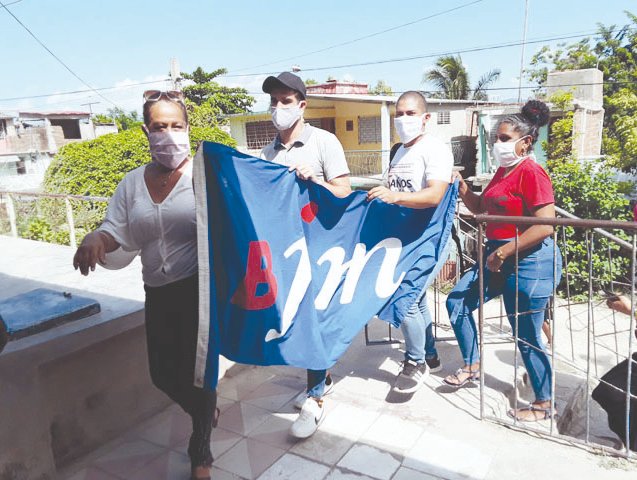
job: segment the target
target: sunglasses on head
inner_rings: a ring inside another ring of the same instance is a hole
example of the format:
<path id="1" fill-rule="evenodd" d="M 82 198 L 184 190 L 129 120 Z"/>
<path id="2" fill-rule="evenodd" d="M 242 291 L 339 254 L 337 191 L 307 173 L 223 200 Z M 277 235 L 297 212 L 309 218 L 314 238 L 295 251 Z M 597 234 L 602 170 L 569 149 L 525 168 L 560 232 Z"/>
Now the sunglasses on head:
<path id="1" fill-rule="evenodd" d="M 168 99 L 177 102 L 183 103 L 184 99 L 183 92 L 175 90 L 164 91 L 158 90 L 148 90 L 143 93 L 143 97 L 146 102 L 151 102 L 158 101 L 164 96 Z"/>

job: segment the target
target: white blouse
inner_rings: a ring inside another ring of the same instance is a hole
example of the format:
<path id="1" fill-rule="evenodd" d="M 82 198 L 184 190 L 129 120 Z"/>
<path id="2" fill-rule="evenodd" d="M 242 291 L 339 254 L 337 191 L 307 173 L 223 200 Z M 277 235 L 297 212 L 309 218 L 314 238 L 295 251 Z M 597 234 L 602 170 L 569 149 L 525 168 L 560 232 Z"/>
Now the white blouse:
<path id="1" fill-rule="evenodd" d="M 192 181 L 192 162 L 188 163 L 170 194 L 160 203 L 156 203 L 152 200 L 144 179 L 145 165 L 130 172 L 121 181 L 109 203 L 105 219 L 99 229 L 110 234 L 126 251 L 141 250 L 143 282 L 150 287 L 162 286 L 185 278 L 194 274 L 197 270 L 197 244 L 195 202 Z"/>

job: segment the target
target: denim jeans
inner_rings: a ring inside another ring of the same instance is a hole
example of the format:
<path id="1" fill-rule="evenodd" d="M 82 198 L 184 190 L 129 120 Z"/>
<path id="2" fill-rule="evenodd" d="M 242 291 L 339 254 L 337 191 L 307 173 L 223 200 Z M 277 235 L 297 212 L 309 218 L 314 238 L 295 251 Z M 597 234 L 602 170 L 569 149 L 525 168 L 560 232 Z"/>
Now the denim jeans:
<path id="1" fill-rule="evenodd" d="M 320 399 L 323 395 L 325 388 L 325 384 L 326 380 L 327 370 L 307 370 L 307 392 L 309 397 L 317 398 Z"/>
<path id="2" fill-rule="evenodd" d="M 409 309 L 407 314 L 401 324 L 401 328 L 405 341 L 405 358 L 422 364 L 426 358 L 432 358 L 437 356 L 437 352 L 435 346 L 435 338 L 433 334 L 432 322 L 432 318 L 428 308 L 426 296 L 427 290 L 439 273 L 448 257 L 452 241 L 450 236 L 448 241 L 442 251 L 437 263 L 429 276 L 423 289 L 416 301 Z"/>
<path id="3" fill-rule="evenodd" d="M 542 401 L 551 399 L 551 365 L 541 337 L 546 305 L 561 277 L 562 261 L 560 251 L 555 246 L 552 238 L 547 238 L 540 244 L 519 253 L 517 289 L 518 307 L 518 346 L 537 400 Z M 476 324 L 472 312 L 479 307 L 479 289 L 478 264 L 464 275 L 449 295 L 446 304 L 450 321 L 455 333 L 465 364 L 471 365 L 479 361 Z M 488 241 L 484 256 L 484 303 L 502 294 L 507 315 L 515 336 L 516 286 L 515 256 L 506 259 L 500 272 L 491 272 L 486 267 L 486 258 L 506 241 Z M 556 276 L 554 279 L 554 248 L 556 256 Z"/>

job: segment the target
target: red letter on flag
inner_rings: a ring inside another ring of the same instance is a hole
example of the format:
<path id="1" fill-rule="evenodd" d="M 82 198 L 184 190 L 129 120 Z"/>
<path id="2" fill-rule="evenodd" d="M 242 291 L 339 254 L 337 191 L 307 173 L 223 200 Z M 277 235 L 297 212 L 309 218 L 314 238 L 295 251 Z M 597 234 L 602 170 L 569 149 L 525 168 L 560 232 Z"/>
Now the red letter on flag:
<path id="1" fill-rule="evenodd" d="M 268 308 L 274 304 L 277 296 L 277 285 L 276 278 L 272 271 L 272 257 L 270 248 L 267 241 L 252 241 L 249 245 L 246 273 L 244 278 L 231 300 L 232 303 L 246 310 L 260 310 Z M 267 293 L 257 296 L 257 288 L 259 284 L 267 284 Z M 265 260 L 265 268 L 262 267 L 262 260 Z"/>

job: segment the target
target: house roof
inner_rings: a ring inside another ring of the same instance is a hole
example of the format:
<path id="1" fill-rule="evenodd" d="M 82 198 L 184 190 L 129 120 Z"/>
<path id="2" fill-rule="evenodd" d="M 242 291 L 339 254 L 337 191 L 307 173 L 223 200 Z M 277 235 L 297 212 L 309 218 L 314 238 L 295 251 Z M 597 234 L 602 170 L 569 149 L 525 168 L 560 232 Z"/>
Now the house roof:
<path id="1" fill-rule="evenodd" d="M 38 112 L 23 112 L 19 112 L 19 117 L 24 118 L 29 118 L 33 119 L 38 118 L 60 117 L 81 118 L 90 117 L 90 113 L 81 111 L 60 111 Z"/>
<path id="2" fill-rule="evenodd" d="M 380 103 L 385 102 L 392 103 L 396 103 L 399 97 L 395 95 L 381 95 L 359 94 L 308 94 L 308 97 L 324 100 L 334 100 L 349 101 L 365 103 Z M 489 105 L 496 104 L 499 102 L 487 101 L 466 100 L 444 99 L 440 98 L 426 97 L 427 103 L 440 105 L 445 104 L 478 105 Z"/>

